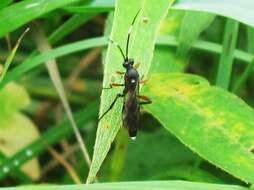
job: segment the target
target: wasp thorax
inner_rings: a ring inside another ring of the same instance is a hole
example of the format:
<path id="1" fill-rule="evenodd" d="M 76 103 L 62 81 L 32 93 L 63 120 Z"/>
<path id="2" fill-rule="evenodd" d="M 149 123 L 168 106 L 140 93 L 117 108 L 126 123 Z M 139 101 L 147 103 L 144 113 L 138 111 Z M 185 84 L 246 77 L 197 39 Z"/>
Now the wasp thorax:
<path id="1" fill-rule="evenodd" d="M 139 77 L 139 75 L 136 69 L 132 68 L 131 68 L 127 69 L 127 70 L 126 74 L 129 82 L 132 83 L 136 83 L 138 81 Z"/>

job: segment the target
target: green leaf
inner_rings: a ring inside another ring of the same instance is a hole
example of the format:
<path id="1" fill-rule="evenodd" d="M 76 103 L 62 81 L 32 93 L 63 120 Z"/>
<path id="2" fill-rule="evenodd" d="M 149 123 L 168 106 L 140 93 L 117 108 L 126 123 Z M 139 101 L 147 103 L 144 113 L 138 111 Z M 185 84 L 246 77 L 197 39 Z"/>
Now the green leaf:
<path id="1" fill-rule="evenodd" d="M 29 30 L 30 29 L 26 29 L 23 33 L 19 38 L 11 52 L 6 61 L 2 72 L 0 72 L 0 83 L 1 83 L 5 76 L 12 62 L 18 48 L 22 40 L 25 35 Z"/>
<path id="2" fill-rule="evenodd" d="M 178 56 L 183 59 L 185 59 L 192 45 L 197 39 L 202 31 L 208 27 L 214 19 L 215 15 L 199 12 L 195 12 L 190 11 L 186 12 L 182 21 L 182 23 L 178 39 L 179 43 L 177 51 Z"/>
<path id="3" fill-rule="evenodd" d="M 161 174 L 156 176 L 152 179 L 175 179 L 175 178 L 179 179 L 183 179 L 188 181 L 199 182 L 218 183 L 223 183 L 223 181 L 219 178 L 216 177 L 210 173 L 203 169 L 197 168 L 192 166 L 181 164 L 177 165 L 179 166 L 174 166 L 170 167 L 167 171 Z"/>
<path id="4" fill-rule="evenodd" d="M 30 101 L 29 95 L 23 87 L 14 83 L 10 83 L 4 87 L 0 92 L 0 103 L 1 107 L 0 112 L 0 121 L 3 122 L 4 122 L 5 118 L 13 114 L 29 105 Z"/>
<path id="5" fill-rule="evenodd" d="M 223 43 L 223 47 L 222 52 L 220 59 L 218 72 L 216 81 L 216 85 L 221 87 L 225 89 L 228 89 L 229 87 L 231 76 L 232 69 L 233 63 L 234 51 L 236 46 L 238 34 L 238 30 L 239 24 L 238 22 L 230 19 L 228 19 L 225 28 Z"/>
<path id="6" fill-rule="evenodd" d="M 20 65 L 16 67 L 8 73 L 4 79 L 0 84 L 1 89 L 4 85 L 20 76 L 26 72 L 43 63 L 54 58 L 58 57 L 75 52 L 95 47 L 101 46 L 105 44 L 106 44 L 106 38 L 102 37 L 97 37 L 99 38 L 94 38 L 86 40 L 79 41 L 71 44 L 65 45 L 55 49 L 51 50 L 48 51 L 33 57 L 28 58 L 27 60 Z"/>
<path id="7" fill-rule="evenodd" d="M 92 18 L 97 14 L 94 13 L 88 13 L 84 14 L 78 14 L 74 15 L 63 24 L 59 27 L 49 36 L 48 40 L 52 46 L 54 44 L 61 39 L 62 39 L 69 34 L 79 27 L 83 24 L 90 20 Z"/>
<path id="8" fill-rule="evenodd" d="M 0 10 L 0 37 L 2 37 L 8 33 L 16 29 L 34 19 L 44 14 L 71 3 L 79 1 L 77 0 L 51 0 L 49 4 L 48 1 L 42 0 L 24 0 L 26 1 L 19 2 Z"/>
<path id="9" fill-rule="evenodd" d="M 92 38 L 85 40 L 83 40 L 64 45 L 48 51 L 39 55 L 29 58 L 13 69 L 9 71 L 4 79 L 0 85 L 0 89 L 9 82 L 16 79 L 25 73 L 51 59 L 63 56 L 72 53 L 79 51 L 84 50 L 91 48 L 105 46 L 107 43 L 106 37 L 95 37 L 97 38 Z M 216 54 L 220 54 L 222 51 L 221 45 L 216 43 L 204 41 L 203 40 L 199 40 L 194 43 L 192 48 Z M 172 36 L 159 36 L 157 40 L 157 45 L 162 46 L 171 46 L 173 47 L 178 45 L 176 37 Z M 249 63 L 253 60 L 253 55 L 237 49 L 234 53 L 234 58 L 241 61 L 245 63 Z M 175 68 L 176 70 L 181 69 L 181 64 Z"/>
<path id="10" fill-rule="evenodd" d="M 92 12 L 106 12 L 111 11 L 115 8 L 113 8 L 114 4 L 114 0 L 92 0 L 94 1 L 82 2 L 78 3 L 81 5 L 71 5 L 64 8 L 64 10 L 77 13 Z"/>
<path id="11" fill-rule="evenodd" d="M 140 8 L 142 9 L 133 29 L 130 45 L 130 57 L 135 59 L 135 62 L 141 64 L 139 70 L 140 76 L 144 76 L 148 73 L 152 59 L 156 37 L 161 20 L 166 16 L 170 4 L 168 0 L 163 0 L 159 1 L 155 0 L 144 0 L 142 1 L 128 0 L 117 1 L 112 33 L 110 38 L 118 43 L 125 51 L 125 47 L 128 30 L 133 19 Z M 99 123 L 91 168 L 87 179 L 87 183 L 91 183 L 94 179 L 104 159 L 105 158 L 116 135 L 121 126 L 121 109 L 122 101 L 118 101 L 114 107 L 110 114 L 106 115 L 103 120 Z M 110 44 L 107 52 L 105 64 L 103 86 L 108 87 L 111 81 L 111 77 L 119 70 L 123 70 L 122 65 L 123 59 L 117 48 L 114 45 Z M 121 92 L 121 88 L 116 90 L 104 91 L 102 92 L 101 101 L 100 114 L 102 114 L 109 106 L 117 94 Z M 130 3 L 132 6 L 128 6 Z"/>
<path id="12" fill-rule="evenodd" d="M 205 0 L 178 0 L 173 4 L 172 9 L 181 10 L 186 10 L 199 11 L 204 12 L 211 13 L 231 18 L 243 23 L 254 27 L 254 11 L 253 13 L 254 2 L 251 0 L 238 1 L 226 0 L 217 1 Z M 113 9 L 114 9 L 115 0 L 95 0 L 88 4 L 87 3 L 79 5 L 80 6 L 73 6 L 68 8 L 69 11 L 81 13 L 81 12 L 104 11 L 109 11 Z M 106 6 L 106 10 L 101 7 L 101 2 L 103 2 Z"/>
<path id="13" fill-rule="evenodd" d="M 25 146 L 34 140 L 39 137 L 39 133 L 36 127 L 29 118 L 18 112 L 23 108 L 29 105 L 30 100 L 28 95 L 24 88 L 20 86 L 13 83 L 9 83 L 5 88 L 0 91 L 0 103 L 1 107 L 0 112 L 0 140 L 5 143 L 0 143 L 0 151 L 5 155 L 9 157 L 16 153 Z M 37 159 L 34 159 L 22 167 L 23 171 L 33 179 L 38 179 L 39 175 L 39 164 Z M 17 134 L 19 135 L 12 135 Z M 7 171 L 7 169 L 4 170 Z"/>
<path id="14" fill-rule="evenodd" d="M 12 3 L 12 0 L 1 0 L 0 3 L 0 9 L 1 9 L 7 6 L 11 3 Z"/>
<path id="15" fill-rule="evenodd" d="M 248 78 L 253 73 L 254 63 L 254 58 L 251 63 L 247 65 L 247 66 L 242 74 L 236 82 L 232 90 L 233 93 L 238 94 L 241 88 L 244 84 Z"/>
<path id="16" fill-rule="evenodd" d="M 175 135 L 186 145 L 205 159 L 233 175 L 241 179 L 246 182 L 254 183 L 254 157 L 251 151 L 254 147 L 254 134 L 253 130 L 254 124 L 254 111 L 245 103 L 241 99 L 230 93 L 229 93 L 218 87 L 213 87 L 204 79 L 197 76 L 185 74 L 159 74 L 150 76 L 148 84 L 144 87 L 143 94 L 149 95 L 153 102 L 151 105 L 147 105 L 145 109 L 161 122 L 165 128 Z"/>
<path id="17" fill-rule="evenodd" d="M 254 28 L 253 27 L 249 27 L 247 28 L 248 40 L 248 48 L 247 46 L 248 52 L 253 53 L 254 53 L 254 42 L 253 44 L 254 38 Z"/>
<path id="18" fill-rule="evenodd" d="M 176 56 L 175 49 L 176 48 L 164 47 L 165 46 L 160 47 L 156 46 L 154 53 L 153 59 L 149 73 L 149 74 L 154 73 L 178 72 L 182 72 L 184 71 L 184 67 L 183 63 L 179 61 Z M 159 32 L 160 35 L 172 36 L 176 36 L 178 35 L 182 20 L 184 16 L 185 12 L 183 11 L 179 11 L 171 10 L 165 19 L 163 19 L 160 25 Z M 167 39 L 169 40 L 164 39 L 166 40 L 161 40 L 161 42 L 166 41 L 164 42 L 168 42 L 171 40 Z M 176 45 L 178 45 L 178 41 L 176 39 Z M 160 38 L 159 36 L 158 41 Z"/>
<path id="19" fill-rule="evenodd" d="M 167 171 L 171 168 L 178 165 L 185 165 L 194 162 L 198 157 L 192 153 L 188 148 L 183 145 L 172 135 L 168 134 L 166 130 L 162 128 L 159 130 L 152 133 L 148 133 L 144 131 L 140 131 L 140 133 L 135 141 L 129 143 L 128 150 L 126 154 L 125 163 L 123 169 L 122 178 L 120 175 L 120 181 L 143 180 L 151 179 L 152 176 L 156 176 L 162 173 Z M 110 160 L 113 166 L 114 165 L 113 161 L 111 158 Z M 142 127 L 147 128 L 147 125 L 142 125 Z M 137 166 L 143 166 L 141 167 L 135 167 Z M 149 146 L 149 149 L 146 148 Z"/>
<path id="20" fill-rule="evenodd" d="M 90 190 L 144 190 L 159 190 L 157 189 L 164 190 L 218 190 L 249 190 L 249 188 L 233 185 L 221 185 L 217 184 L 201 183 L 194 182 L 180 181 L 151 181 L 141 182 L 137 181 L 139 182 L 129 182 L 107 183 L 101 183 L 86 185 L 64 185 L 60 186 L 50 185 L 40 185 L 42 186 L 35 185 L 25 186 L 21 187 L 5 188 L 1 188 L 1 190 L 28 190 L 32 189 L 41 190 L 50 190 L 54 189 L 61 190 L 85 190 L 83 189 Z"/>
<path id="21" fill-rule="evenodd" d="M 254 1 L 250 0 L 239 1 L 225 0 L 218 1 L 204 0 L 178 0 L 173 6 L 173 8 L 183 10 L 189 10 L 206 12 L 211 13 L 231 18 L 248 25 L 253 26 L 254 26 L 254 13 L 252 8 L 254 5 Z"/>

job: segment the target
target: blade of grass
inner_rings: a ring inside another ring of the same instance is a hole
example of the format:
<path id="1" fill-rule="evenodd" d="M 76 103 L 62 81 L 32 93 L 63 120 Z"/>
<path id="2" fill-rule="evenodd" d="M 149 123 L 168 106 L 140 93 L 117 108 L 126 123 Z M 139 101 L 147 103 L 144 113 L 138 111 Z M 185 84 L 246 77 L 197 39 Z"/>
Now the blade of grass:
<path id="1" fill-rule="evenodd" d="M 79 6 L 80 5 L 72 5 L 62 8 L 65 10 L 71 12 L 79 13 L 90 12 L 108 12 L 114 10 L 114 0 L 96 0 L 94 1 L 86 2 Z"/>
<path id="2" fill-rule="evenodd" d="M 0 9 L 1 9 L 7 6 L 11 3 L 12 3 L 12 0 L 1 0 L 0 3 Z"/>
<path id="3" fill-rule="evenodd" d="M 125 159 L 127 152 L 129 140 L 129 138 L 128 134 L 126 130 L 122 129 L 123 130 L 120 130 L 116 138 L 115 148 L 111 159 L 111 168 L 110 181 L 120 181 L 121 177 L 121 174 L 123 171 L 125 160 Z"/>
<path id="4" fill-rule="evenodd" d="M 248 27 L 247 30 L 248 40 L 247 44 L 248 42 L 247 50 L 248 48 L 248 52 L 253 53 L 254 53 L 254 28 L 252 27 Z"/>
<path id="5" fill-rule="evenodd" d="M 105 45 L 107 41 L 105 37 L 101 37 L 97 38 L 94 38 L 80 41 L 59 47 L 60 48 L 53 49 L 38 55 L 34 57 L 31 57 L 21 64 L 16 67 L 15 69 L 10 71 L 0 85 L 0 89 L 7 83 L 15 79 L 20 76 L 24 73 L 47 61 L 52 59 L 55 58 L 75 52 L 91 48 L 98 47 Z"/>
<path id="6" fill-rule="evenodd" d="M 11 173 L 11 176 L 15 179 L 16 179 L 22 183 L 23 184 L 27 184 L 32 183 L 32 179 L 22 171 L 18 168 L 17 167 L 14 171 L 14 172 Z M 1 165 L 2 161 L 8 159 L 1 151 L 0 153 L 0 163 Z"/>
<path id="7" fill-rule="evenodd" d="M 59 126 L 53 126 L 48 129 L 48 131 L 44 132 L 40 137 L 40 138 L 36 140 L 32 143 L 26 147 L 25 146 L 22 150 L 11 157 L 3 161 L 0 166 L 0 179 L 3 179 L 10 174 L 3 171 L 4 168 L 8 168 L 10 172 L 18 168 L 25 163 L 42 153 L 46 150 L 48 145 L 53 145 L 59 143 L 61 139 L 69 137 L 72 133 L 72 129 L 69 125 L 69 122 L 66 117 Z M 86 127 L 89 122 L 97 116 L 99 106 L 96 100 L 95 102 L 89 103 L 85 108 L 74 114 L 74 118 L 80 128 Z M 29 153 L 28 155 L 27 153 L 29 149 L 32 153 L 32 157 Z M 14 164 L 16 163 L 20 163 L 18 165 Z M 60 128 L 61 130 L 58 129 Z"/>
<path id="8" fill-rule="evenodd" d="M 3 71 L 0 74 L 0 83 L 2 82 L 12 62 L 18 48 L 22 40 L 25 35 L 29 30 L 29 28 L 25 30 L 22 35 L 21 35 L 16 43 L 16 44 L 12 50 L 10 55 L 8 57 L 4 65 Z"/>
<path id="9" fill-rule="evenodd" d="M 75 30 L 83 24 L 85 23 L 95 16 L 96 14 L 91 13 L 88 13 L 84 14 L 76 14 L 74 15 L 63 24 L 60 26 L 53 32 L 49 35 L 48 40 L 51 45 L 53 45 Z M 27 61 L 36 55 L 38 53 L 35 49 L 30 55 L 25 61 Z"/>
<path id="10" fill-rule="evenodd" d="M 51 0 L 51 4 L 43 0 L 26 0 L 12 5 L 1 10 L 0 13 L 0 37 L 1 37 L 34 19 L 46 13 L 69 4 L 73 2 L 77 2 L 80 0 Z M 179 0 L 174 4 L 173 8 L 179 10 L 190 10 L 208 12 L 232 18 L 249 25 L 254 27 L 254 14 L 252 8 L 254 6 L 254 2 L 251 0 L 245 0 L 244 2 L 227 0 L 221 1 L 212 2 L 209 0 L 198 0 L 194 1 L 190 0 Z M 75 12 L 76 8 L 77 12 L 100 12 L 111 11 L 114 7 L 114 0 L 106 0 L 108 1 L 96 0 L 98 1 L 93 1 L 89 4 L 85 3 L 82 11 L 82 5 L 74 8 L 72 12 Z M 72 8 L 68 8 L 69 12 Z M 103 2 L 103 8 L 101 5 Z M 246 14 L 241 14 L 244 12 Z"/>
<path id="11" fill-rule="evenodd" d="M 23 74 L 38 66 L 47 61 L 53 58 L 57 58 L 66 55 L 83 50 L 99 47 L 106 46 L 108 42 L 106 37 L 95 37 L 97 38 L 92 38 L 85 40 L 80 41 L 61 46 L 30 58 L 26 60 L 12 70 L 9 71 L 4 79 L 0 85 L 0 89 L 9 82 L 15 80 Z M 216 54 L 221 54 L 222 50 L 222 46 L 216 43 L 204 41 L 202 40 L 198 40 L 193 44 L 192 48 L 198 50 Z M 175 36 L 160 36 L 157 40 L 157 45 L 162 46 L 172 46 L 174 47 L 178 45 L 177 40 Z M 241 61 L 246 64 L 248 64 L 252 61 L 253 55 L 244 51 L 235 49 L 234 54 L 234 58 Z"/>
<path id="12" fill-rule="evenodd" d="M 185 164 L 187 165 L 181 165 L 173 166 L 169 169 L 162 173 L 158 175 L 153 177 L 152 179 L 173 179 L 171 178 L 183 179 L 187 181 L 198 182 L 216 183 L 220 183 L 223 184 L 223 180 L 213 175 L 209 172 L 203 169 L 199 168 L 195 168 L 192 166 Z"/>
<path id="13" fill-rule="evenodd" d="M 225 27 L 223 43 L 223 48 L 222 53 L 220 59 L 218 72 L 217 74 L 216 85 L 221 87 L 225 89 L 228 89 L 229 87 L 232 69 L 233 63 L 233 56 L 237 41 L 238 33 L 238 29 L 239 23 L 236 21 L 231 19 L 227 19 L 227 21 Z"/>
<path id="14" fill-rule="evenodd" d="M 248 78 L 253 72 L 254 68 L 254 58 L 251 63 L 247 65 L 247 66 L 244 72 L 236 82 L 233 88 L 232 92 L 236 94 L 238 94 L 241 88 Z"/>
<path id="15" fill-rule="evenodd" d="M 76 14 L 74 15 L 63 24 L 54 31 L 48 38 L 49 43 L 52 45 L 59 41 L 72 32 L 80 26 L 94 17 L 95 17 L 96 14 L 94 13 L 87 13 L 85 14 Z"/>
<path id="16" fill-rule="evenodd" d="M 42 0 L 27 0 L 18 3 L 14 3 L 14 4 L 8 7 L 4 8 L 0 10 L 0 37 L 4 36 L 8 33 L 16 29 L 34 19 L 44 14 L 71 3 L 79 1 L 80 0 L 51 0 L 50 3 L 48 1 Z"/>
<path id="17" fill-rule="evenodd" d="M 202 31 L 209 26 L 214 19 L 215 15 L 199 12 L 187 11 L 184 16 L 181 24 L 180 33 L 178 38 L 179 44 L 177 48 L 177 54 L 179 58 L 186 61 L 187 56 L 190 49 L 193 43 L 194 42 L 195 42 Z"/>
<path id="18" fill-rule="evenodd" d="M 70 176 L 75 184 L 82 184 L 82 182 L 79 176 L 75 170 L 72 166 L 68 161 L 67 159 L 66 159 L 59 153 L 53 148 L 52 147 L 48 147 L 47 149 L 53 157 L 56 160 L 63 166 Z"/>
<path id="19" fill-rule="evenodd" d="M 196 182 L 180 181 L 149 181 L 141 182 L 143 181 L 138 181 L 136 182 L 128 182 L 106 183 L 102 183 L 86 185 L 67 185 L 57 186 L 53 185 L 33 186 L 15 187 L 11 188 L 2 188 L 2 190 L 29 190 L 33 189 L 40 190 L 50 190 L 54 189 L 61 190 L 85 190 L 83 189 L 90 190 L 144 190 L 197 190 L 249 190 L 249 188 L 235 185 L 223 185 L 219 184 L 201 183 Z"/>
<path id="20" fill-rule="evenodd" d="M 46 62 L 46 66 L 51 79 L 58 94 L 62 103 L 64 109 L 66 113 L 72 127 L 77 140 L 79 144 L 85 160 L 87 163 L 90 168 L 91 162 L 91 161 L 85 142 L 82 137 L 73 116 L 70 105 L 68 101 L 65 93 L 64 86 L 62 82 L 58 67 L 55 59 L 51 59 Z M 43 30 L 38 23 L 35 26 L 37 30 L 33 33 L 34 35 L 34 39 L 40 52 L 44 52 L 50 50 L 51 48 L 50 44 L 48 42 Z"/>

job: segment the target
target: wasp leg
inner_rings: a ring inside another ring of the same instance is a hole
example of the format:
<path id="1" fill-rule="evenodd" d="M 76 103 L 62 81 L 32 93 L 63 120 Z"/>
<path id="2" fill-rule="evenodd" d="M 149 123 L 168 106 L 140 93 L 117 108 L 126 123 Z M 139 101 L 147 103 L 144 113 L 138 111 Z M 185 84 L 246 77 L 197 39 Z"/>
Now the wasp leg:
<path id="1" fill-rule="evenodd" d="M 126 86 L 124 84 L 112 83 L 111 83 L 109 87 L 104 87 L 103 90 L 106 90 L 114 88 L 113 87 Z"/>
<path id="2" fill-rule="evenodd" d="M 153 103 L 152 102 L 152 100 L 149 100 L 151 99 L 145 96 L 139 96 L 137 97 L 141 100 L 143 100 L 139 102 L 140 105 L 149 104 Z"/>
<path id="3" fill-rule="evenodd" d="M 126 73 L 121 71 L 116 71 L 116 74 L 120 75 L 124 75 Z"/>
<path id="4" fill-rule="evenodd" d="M 139 68 L 140 64 L 141 63 L 136 63 L 136 65 L 135 63 L 133 67 L 137 70 Z"/>
<path id="5" fill-rule="evenodd" d="M 144 79 L 146 80 L 141 80 L 140 79 L 139 84 L 146 84 L 148 81 L 148 79 Z"/>
<path id="6" fill-rule="evenodd" d="M 109 108 L 99 117 L 99 121 L 112 109 L 118 99 L 118 98 L 123 97 L 125 96 L 122 94 L 117 94 L 117 95 L 114 100 L 111 104 Z"/>

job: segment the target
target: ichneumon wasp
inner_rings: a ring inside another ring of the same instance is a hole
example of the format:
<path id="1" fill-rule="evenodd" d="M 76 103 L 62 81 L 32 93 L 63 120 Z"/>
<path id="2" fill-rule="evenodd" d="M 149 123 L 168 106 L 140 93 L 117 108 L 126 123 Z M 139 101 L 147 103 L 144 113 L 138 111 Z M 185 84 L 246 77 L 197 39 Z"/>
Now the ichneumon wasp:
<path id="1" fill-rule="evenodd" d="M 127 128 L 131 139 L 135 139 L 137 134 L 139 117 L 140 111 L 140 106 L 145 104 L 149 104 L 153 102 L 147 97 L 139 95 L 139 85 L 146 82 L 141 80 L 140 79 L 139 74 L 137 70 L 138 64 L 134 65 L 134 59 L 128 57 L 129 49 L 129 43 L 133 26 L 140 11 L 140 9 L 133 19 L 131 26 L 129 27 L 126 45 L 126 55 L 123 51 L 119 44 L 110 39 L 109 41 L 115 45 L 119 50 L 123 58 L 123 67 L 125 68 L 125 72 L 116 72 L 117 74 L 124 75 L 124 84 L 112 83 L 111 82 L 110 87 L 102 89 L 110 89 L 116 87 L 123 86 L 124 88 L 122 93 L 117 94 L 117 95 L 107 110 L 99 117 L 99 121 L 112 109 L 119 98 L 123 98 L 125 100 L 123 101 L 122 114 L 123 126 Z"/>

